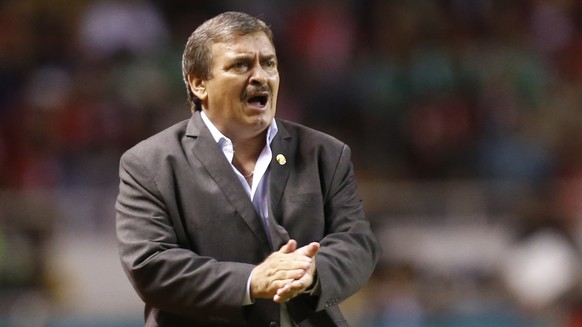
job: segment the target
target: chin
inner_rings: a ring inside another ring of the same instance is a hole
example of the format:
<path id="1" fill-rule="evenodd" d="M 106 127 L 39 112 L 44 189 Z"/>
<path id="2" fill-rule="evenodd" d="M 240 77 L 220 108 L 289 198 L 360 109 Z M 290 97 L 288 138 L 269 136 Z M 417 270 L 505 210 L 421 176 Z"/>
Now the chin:
<path id="1" fill-rule="evenodd" d="M 273 116 L 269 115 L 259 115 L 252 117 L 250 120 L 250 124 L 261 131 L 265 129 L 270 125 L 273 118 Z"/>

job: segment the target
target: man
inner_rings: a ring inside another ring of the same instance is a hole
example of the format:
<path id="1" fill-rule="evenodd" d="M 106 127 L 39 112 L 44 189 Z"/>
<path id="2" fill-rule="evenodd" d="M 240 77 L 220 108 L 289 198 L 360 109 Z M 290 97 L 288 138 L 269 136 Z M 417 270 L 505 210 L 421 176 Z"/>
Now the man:
<path id="1" fill-rule="evenodd" d="M 227 12 L 210 19 L 195 30 L 187 42 L 183 57 L 183 73 L 192 109 L 192 117 L 140 143 L 122 156 L 120 166 L 120 191 L 117 202 L 117 233 L 122 264 L 132 284 L 145 303 L 146 326 L 348 326 L 337 305 L 365 284 L 378 260 L 378 246 L 363 213 L 357 190 L 348 147 L 334 138 L 299 125 L 274 118 L 279 84 L 277 60 L 270 29 L 262 21 L 243 13 Z"/>

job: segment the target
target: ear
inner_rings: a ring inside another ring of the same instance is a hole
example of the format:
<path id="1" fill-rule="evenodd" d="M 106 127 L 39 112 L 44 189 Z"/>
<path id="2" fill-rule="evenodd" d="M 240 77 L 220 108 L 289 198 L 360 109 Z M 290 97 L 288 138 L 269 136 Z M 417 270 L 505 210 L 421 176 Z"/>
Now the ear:
<path id="1" fill-rule="evenodd" d="M 206 83 L 206 81 L 201 78 L 190 75 L 188 75 L 188 82 L 190 89 L 196 97 L 198 97 L 202 102 L 206 100 L 207 96 Z"/>

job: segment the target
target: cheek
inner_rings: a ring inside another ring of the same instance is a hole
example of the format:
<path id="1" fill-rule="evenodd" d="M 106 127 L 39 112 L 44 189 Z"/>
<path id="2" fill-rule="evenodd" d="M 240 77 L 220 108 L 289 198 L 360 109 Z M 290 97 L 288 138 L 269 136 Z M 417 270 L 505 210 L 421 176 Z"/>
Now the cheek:
<path id="1" fill-rule="evenodd" d="M 219 103 L 236 102 L 240 101 L 240 93 L 232 84 L 221 87 L 213 89 L 212 93 L 211 95 L 209 91 L 209 97 L 213 99 L 214 102 Z"/>
<path id="2" fill-rule="evenodd" d="M 271 83 L 271 89 L 273 93 L 274 97 L 275 95 L 275 98 L 278 92 L 280 82 L 279 78 L 275 78 L 277 79 L 272 79 Z"/>

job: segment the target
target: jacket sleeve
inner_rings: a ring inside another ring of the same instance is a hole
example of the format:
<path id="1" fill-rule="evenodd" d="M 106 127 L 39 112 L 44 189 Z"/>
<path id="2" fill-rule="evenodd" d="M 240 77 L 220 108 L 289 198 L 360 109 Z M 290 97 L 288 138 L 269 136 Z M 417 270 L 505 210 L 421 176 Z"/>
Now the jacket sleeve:
<path id="1" fill-rule="evenodd" d="M 240 323 L 244 321 L 242 304 L 248 278 L 254 266 L 249 264 L 230 262 L 219 262 L 210 257 L 201 256 L 179 243 L 177 220 L 172 220 L 162 194 L 156 181 L 156 170 L 147 165 L 147 154 L 137 155 L 129 151 L 122 156 L 120 164 L 120 182 L 119 193 L 116 204 L 116 229 L 122 266 L 133 286 L 146 305 L 199 321 L 206 318 L 209 322 Z"/>
<path id="2" fill-rule="evenodd" d="M 321 289 L 317 302 L 315 310 L 318 311 L 338 304 L 353 294 L 365 285 L 373 271 L 378 260 L 381 251 L 363 211 L 363 205 L 357 194 L 357 185 L 350 157 L 352 152 L 348 146 L 344 145 L 339 156 L 335 161 L 337 163 L 331 175 L 329 185 L 325 193 L 324 206 L 326 236 L 320 241 L 321 247 L 316 259 L 317 271 Z"/>

